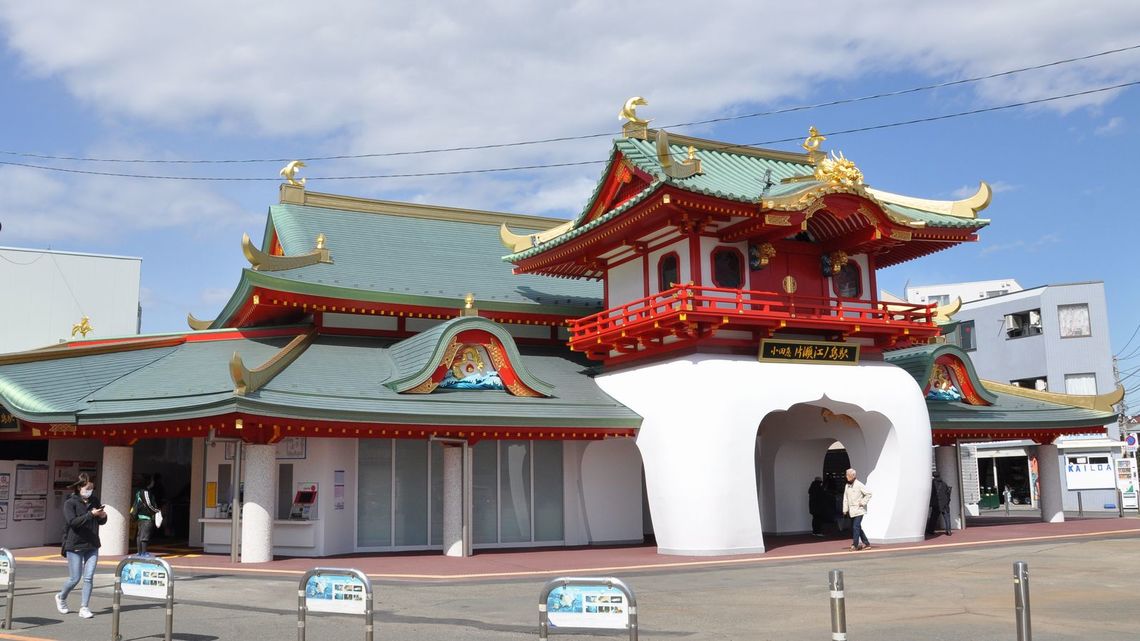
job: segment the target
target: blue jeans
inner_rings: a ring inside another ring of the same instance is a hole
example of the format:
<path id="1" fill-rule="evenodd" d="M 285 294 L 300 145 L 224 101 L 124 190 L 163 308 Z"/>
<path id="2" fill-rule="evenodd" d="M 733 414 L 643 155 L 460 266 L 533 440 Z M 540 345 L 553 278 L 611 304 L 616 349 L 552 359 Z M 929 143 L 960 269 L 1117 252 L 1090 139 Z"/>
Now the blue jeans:
<path id="1" fill-rule="evenodd" d="M 77 552 L 67 550 L 67 557 L 69 576 L 58 596 L 65 601 L 70 593 L 82 579 L 83 583 L 81 595 L 81 607 L 88 607 L 93 585 L 93 580 L 98 558 L 98 549 Z"/>
<path id="2" fill-rule="evenodd" d="M 861 545 L 869 545 L 869 541 L 862 529 L 862 521 L 865 515 L 861 515 L 852 517 L 852 529 L 853 541 L 852 545 L 857 547 Z"/>

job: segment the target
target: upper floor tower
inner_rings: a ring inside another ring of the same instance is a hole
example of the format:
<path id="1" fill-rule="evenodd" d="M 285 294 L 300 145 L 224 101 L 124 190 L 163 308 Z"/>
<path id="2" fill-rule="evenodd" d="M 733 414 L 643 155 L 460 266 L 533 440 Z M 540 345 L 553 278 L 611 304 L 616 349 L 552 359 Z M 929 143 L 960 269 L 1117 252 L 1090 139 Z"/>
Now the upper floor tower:
<path id="1" fill-rule="evenodd" d="M 626 125 L 626 136 L 615 141 L 606 169 L 583 211 L 573 220 L 538 234 L 518 235 L 504 225 L 501 236 L 517 273 L 603 280 L 605 310 L 570 322 L 570 348 L 611 364 L 688 348 L 755 353 L 759 340 L 777 335 L 861 343 L 869 351 L 924 343 L 939 335 L 937 305 L 879 301 L 875 271 L 976 239 L 978 230 L 990 222 L 976 215 L 989 204 L 991 191 L 984 182 L 970 199 L 939 201 L 908 197 L 871 188 L 856 165 L 839 153 L 824 154 L 819 148 L 824 138 L 813 127 L 801 153 L 767 150 L 675 135 L 647 128 L 635 119 Z"/>

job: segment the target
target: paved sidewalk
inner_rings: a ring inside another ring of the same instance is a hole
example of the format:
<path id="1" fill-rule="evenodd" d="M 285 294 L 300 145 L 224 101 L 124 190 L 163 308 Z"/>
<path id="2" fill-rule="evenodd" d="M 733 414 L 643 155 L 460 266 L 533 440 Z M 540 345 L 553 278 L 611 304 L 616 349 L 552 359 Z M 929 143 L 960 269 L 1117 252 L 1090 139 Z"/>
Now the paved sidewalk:
<path id="1" fill-rule="evenodd" d="M 448 558 L 437 552 L 422 552 L 375 555 L 361 554 L 322 558 L 279 558 L 271 562 L 254 564 L 232 564 L 228 555 L 206 555 L 197 550 L 180 549 L 165 554 L 161 546 L 153 548 L 179 572 L 299 575 L 316 566 L 352 567 L 361 570 L 374 580 L 415 581 L 449 581 L 498 579 L 639 571 L 659 571 L 706 567 L 745 566 L 790 559 L 841 557 L 850 555 L 848 539 L 821 539 L 804 535 L 767 538 L 767 553 L 715 557 L 659 555 L 652 545 L 606 547 L 558 548 L 535 550 L 479 550 L 470 558 Z M 1049 524 L 1035 520 L 987 519 L 971 523 L 967 530 L 954 532 L 953 536 L 934 535 L 921 542 L 876 546 L 859 554 L 867 555 L 933 549 L 945 549 L 1109 535 L 1140 535 L 1140 517 L 1071 519 L 1063 523 Z M 54 548 L 27 548 L 16 551 L 17 561 L 66 565 Z M 100 566 L 113 567 L 121 557 L 101 557 Z"/>

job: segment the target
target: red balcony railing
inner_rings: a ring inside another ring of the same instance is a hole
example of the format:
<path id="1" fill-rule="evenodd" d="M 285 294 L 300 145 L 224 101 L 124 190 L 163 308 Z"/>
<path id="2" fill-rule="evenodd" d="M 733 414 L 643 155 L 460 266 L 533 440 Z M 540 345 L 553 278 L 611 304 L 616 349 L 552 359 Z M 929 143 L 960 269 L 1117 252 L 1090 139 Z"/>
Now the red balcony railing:
<path id="1" fill-rule="evenodd" d="M 706 333 L 717 329 L 796 329 L 849 336 L 868 336 L 887 340 L 900 336 L 931 337 L 939 334 L 933 305 L 825 298 L 772 292 L 687 285 L 680 286 L 569 322 L 570 346 L 600 359 L 612 349 L 627 351 L 637 342 L 669 335 L 691 336 L 693 328 Z"/>

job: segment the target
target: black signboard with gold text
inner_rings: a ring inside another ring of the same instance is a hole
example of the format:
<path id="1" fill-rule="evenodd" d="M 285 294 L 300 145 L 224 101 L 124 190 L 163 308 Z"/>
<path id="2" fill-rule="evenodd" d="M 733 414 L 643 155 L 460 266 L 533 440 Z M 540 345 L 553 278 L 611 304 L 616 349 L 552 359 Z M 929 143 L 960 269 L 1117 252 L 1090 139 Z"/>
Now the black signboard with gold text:
<path id="1" fill-rule="evenodd" d="M 14 432 L 19 431 L 19 423 L 15 416 L 14 416 L 0 405 L 0 432 Z"/>
<path id="2" fill-rule="evenodd" d="M 847 343 L 766 339 L 761 341 L 759 360 L 763 362 L 782 362 L 805 363 L 840 364 L 853 365 L 859 363 L 859 355 L 860 345 Z"/>

